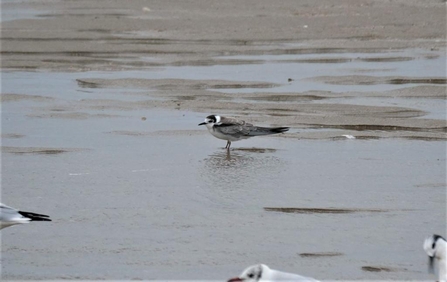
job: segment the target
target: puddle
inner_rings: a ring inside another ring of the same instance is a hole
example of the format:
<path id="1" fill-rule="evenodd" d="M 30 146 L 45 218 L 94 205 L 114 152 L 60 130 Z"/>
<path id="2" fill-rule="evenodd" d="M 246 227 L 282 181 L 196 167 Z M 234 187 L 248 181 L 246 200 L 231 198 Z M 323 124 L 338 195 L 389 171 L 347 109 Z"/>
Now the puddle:
<path id="1" fill-rule="evenodd" d="M 329 208 L 286 208 L 268 207 L 264 207 L 264 210 L 268 211 L 277 212 L 288 213 L 311 214 L 338 214 L 361 213 L 365 213 L 388 212 L 388 210 L 374 209 L 351 209 Z"/>

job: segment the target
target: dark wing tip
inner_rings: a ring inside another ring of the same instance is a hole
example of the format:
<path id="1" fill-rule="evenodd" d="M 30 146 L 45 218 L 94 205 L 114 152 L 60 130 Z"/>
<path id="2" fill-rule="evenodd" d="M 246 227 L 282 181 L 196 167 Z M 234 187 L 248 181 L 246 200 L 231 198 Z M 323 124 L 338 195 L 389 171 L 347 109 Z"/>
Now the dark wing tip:
<path id="1" fill-rule="evenodd" d="M 277 133 L 287 132 L 290 128 L 288 127 L 276 127 L 278 128 L 273 128 L 272 130 Z"/>
<path id="2" fill-rule="evenodd" d="M 31 221 L 53 221 L 51 219 L 47 218 L 32 218 Z"/>
<path id="3" fill-rule="evenodd" d="M 31 221 L 52 221 L 49 217 L 48 215 L 34 213 L 30 212 L 18 211 L 18 213 L 27 218 L 31 219 Z"/>

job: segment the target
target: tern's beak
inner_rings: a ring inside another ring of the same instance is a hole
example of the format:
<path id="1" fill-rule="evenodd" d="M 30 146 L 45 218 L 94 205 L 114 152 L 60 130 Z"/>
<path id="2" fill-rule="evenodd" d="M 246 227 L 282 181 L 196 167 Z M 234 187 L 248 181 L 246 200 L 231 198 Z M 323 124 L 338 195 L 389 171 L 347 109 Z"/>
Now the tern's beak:
<path id="1" fill-rule="evenodd" d="M 434 273 L 434 256 L 429 256 L 429 273 Z"/>
<path id="2" fill-rule="evenodd" d="M 238 277 L 234 277 L 236 278 L 232 278 L 227 281 L 228 282 L 239 282 L 244 281 Z"/>
<path id="3" fill-rule="evenodd" d="M 197 125 L 200 125 L 198 126 L 204 125 L 207 123 L 203 122 Z"/>

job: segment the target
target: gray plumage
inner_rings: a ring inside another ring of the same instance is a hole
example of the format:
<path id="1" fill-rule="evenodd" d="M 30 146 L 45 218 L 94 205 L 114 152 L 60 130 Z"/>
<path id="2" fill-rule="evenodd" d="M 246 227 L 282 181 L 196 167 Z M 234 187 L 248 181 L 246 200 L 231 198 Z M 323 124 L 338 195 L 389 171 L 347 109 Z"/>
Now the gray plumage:
<path id="1" fill-rule="evenodd" d="M 268 135 L 282 133 L 288 131 L 290 127 L 264 127 L 254 126 L 253 124 L 234 118 L 215 115 L 211 115 L 206 117 L 204 122 L 203 122 L 198 125 L 205 125 L 211 134 L 217 138 L 227 140 L 227 144 L 226 148 L 230 147 L 232 141 L 236 141 L 256 136 Z"/>

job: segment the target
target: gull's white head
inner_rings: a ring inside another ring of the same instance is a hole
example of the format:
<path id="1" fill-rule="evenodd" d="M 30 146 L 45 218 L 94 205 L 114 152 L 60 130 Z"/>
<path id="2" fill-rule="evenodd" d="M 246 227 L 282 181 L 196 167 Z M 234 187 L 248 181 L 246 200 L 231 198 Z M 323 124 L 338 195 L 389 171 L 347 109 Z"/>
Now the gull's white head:
<path id="1" fill-rule="evenodd" d="M 439 280 L 444 282 L 447 278 L 446 269 L 446 249 L 447 241 L 441 236 L 435 234 L 425 239 L 423 247 L 429 257 L 429 272 L 434 273 L 434 259 L 436 258 L 439 264 Z"/>
<path id="2" fill-rule="evenodd" d="M 212 128 L 214 124 L 218 124 L 221 120 L 221 117 L 218 115 L 210 115 L 205 118 L 205 121 L 197 125 L 206 125 L 207 128 L 210 129 Z"/>
<path id="3" fill-rule="evenodd" d="M 270 271 L 269 267 L 263 264 L 258 264 L 249 267 L 245 269 L 239 277 L 231 278 L 233 279 L 228 280 L 228 282 L 238 282 L 242 281 L 247 282 L 256 282 L 261 280 Z"/>

